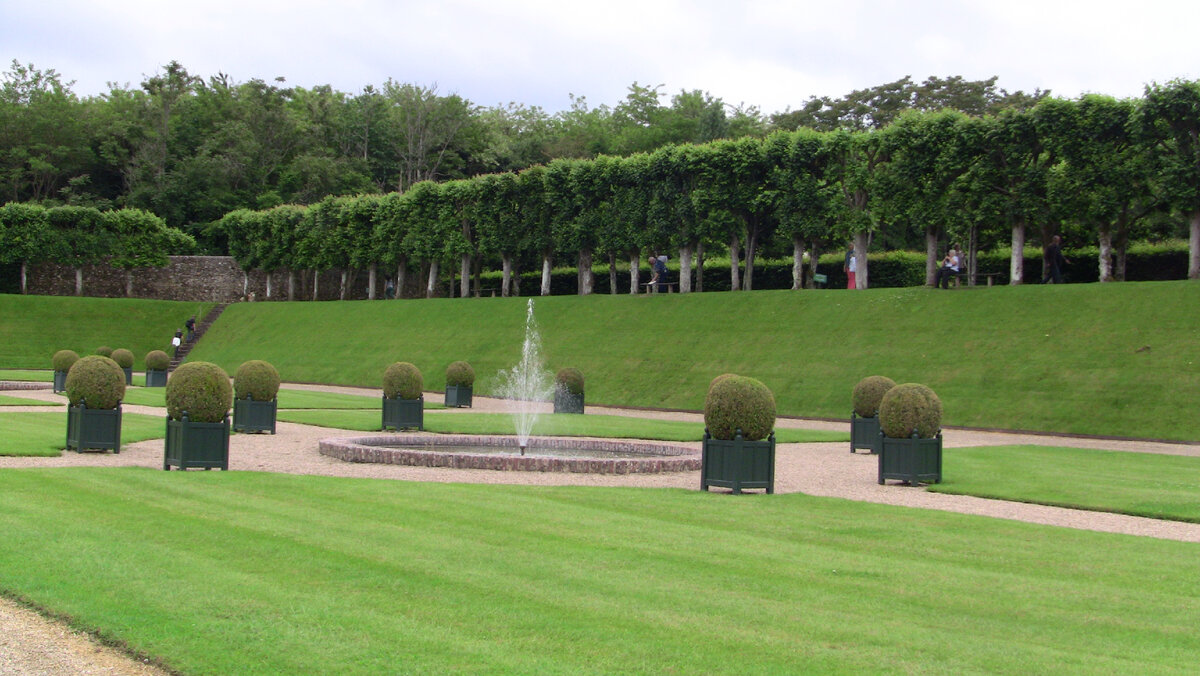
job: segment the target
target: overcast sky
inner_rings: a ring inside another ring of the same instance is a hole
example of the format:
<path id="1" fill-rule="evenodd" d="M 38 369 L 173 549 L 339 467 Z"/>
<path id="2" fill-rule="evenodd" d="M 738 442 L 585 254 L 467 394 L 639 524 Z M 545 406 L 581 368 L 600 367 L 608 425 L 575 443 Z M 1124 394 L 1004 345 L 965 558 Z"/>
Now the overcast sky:
<path id="1" fill-rule="evenodd" d="M 1139 97 L 1147 83 L 1200 78 L 1200 1 L 1151 0 L 1137 2 L 1042 0 L 947 1 L 609 0 L 576 3 L 570 0 L 353 0 L 321 1 L 192 0 L 0 0 L 0 51 L 5 71 L 13 60 L 58 72 L 80 97 L 104 93 L 108 82 L 135 87 L 174 59 L 203 79 L 224 72 L 236 82 L 283 77 L 288 84 L 308 88 L 325 84 L 352 95 L 389 79 L 433 87 L 485 106 L 514 102 L 540 106 L 551 113 L 568 108 L 571 94 L 586 97 L 589 106 L 618 104 L 630 84 L 663 85 L 663 103 L 680 90 L 702 89 L 730 104 L 749 104 L 768 114 L 798 107 L 811 96 L 836 96 L 910 75 L 918 82 L 931 75 L 982 79 L 995 75 L 1008 91 L 1046 89 L 1066 98 L 1094 91 L 1119 97 Z"/>

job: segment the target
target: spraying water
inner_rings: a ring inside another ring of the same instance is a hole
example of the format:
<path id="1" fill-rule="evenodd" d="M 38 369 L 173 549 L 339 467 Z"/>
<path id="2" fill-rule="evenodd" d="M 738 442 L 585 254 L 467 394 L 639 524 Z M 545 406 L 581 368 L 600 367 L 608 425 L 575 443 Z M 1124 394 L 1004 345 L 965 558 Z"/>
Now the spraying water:
<path id="1" fill-rule="evenodd" d="M 504 370 L 499 373 L 501 393 L 507 401 L 509 409 L 512 414 L 522 456 L 528 445 L 533 428 L 539 413 L 540 404 L 548 400 L 553 394 L 552 380 L 542 364 L 540 337 L 534 317 L 534 299 L 528 299 L 525 332 L 520 362 L 510 370 Z"/>

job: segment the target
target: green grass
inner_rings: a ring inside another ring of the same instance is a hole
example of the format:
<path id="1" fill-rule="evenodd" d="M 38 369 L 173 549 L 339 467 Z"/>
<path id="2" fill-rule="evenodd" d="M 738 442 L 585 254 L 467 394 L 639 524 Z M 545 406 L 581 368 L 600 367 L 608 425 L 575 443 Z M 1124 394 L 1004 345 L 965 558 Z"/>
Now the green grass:
<path id="1" fill-rule="evenodd" d="M 944 483 L 931 485 L 929 491 L 1127 514 L 1162 519 L 1200 522 L 1200 458 L 1196 457 L 1044 446 L 998 446 L 945 449 L 944 454 Z"/>
<path id="2" fill-rule="evenodd" d="M 791 673 L 1189 673 L 1200 656 L 1200 588 L 1195 583 L 1198 545 L 799 495 L 736 497 L 692 491 L 434 484 L 235 472 L 168 473 L 140 468 L 0 471 L 0 590 L 55 612 L 184 673 L 533 673 L 758 674 Z"/>
<path id="3" fill-rule="evenodd" d="M 23 456 L 58 457 L 65 447 L 67 424 L 67 414 L 65 410 L 51 412 L 0 412 L 0 427 L 4 432 L 0 437 L 0 456 Z M 129 413 L 122 413 L 121 440 L 122 445 L 165 436 L 165 422 L 163 417 Z"/>
<path id="4" fill-rule="evenodd" d="M 101 345 L 130 349 L 135 355 L 135 370 L 142 370 L 145 353 L 157 349 L 170 352 L 170 340 L 176 330 L 182 329 L 187 318 L 195 314 L 199 320 L 214 304 L 208 303 L 149 300 L 43 296 L 0 294 L 0 355 L 0 366 L 17 369 L 50 369 L 53 352 L 69 348 L 83 356 L 90 355 Z"/>
<path id="5" fill-rule="evenodd" d="M 379 409 L 380 399 L 368 396 L 339 393 L 331 393 L 303 390 L 281 389 L 278 396 L 278 409 Z M 124 403 L 148 406 L 165 407 L 165 388 L 127 388 Z"/>
<path id="6" fill-rule="evenodd" d="M 639 418 L 623 416 L 589 414 L 585 415 L 539 415 L 534 428 L 534 434 L 542 436 L 574 436 L 642 439 L 664 441 L 699 441 L 703 436 L 704 424 Z M 514 428 L 511 416 L 507 414 L 454 412 L 424 416 L 424 431 L 439 433 L 495 435 L 514 434 Z M 279 411 L 278 420 L 347 430 L 378 431 L 381 424 L 381 411 L 376 409 L 358 411 L 322 410 Z M 849 441 L 849 432 L 788 429 L 780 429 L 776 431 L 777 443 L 792 443 Z"/>
<path id="7" fill-rule="evenodd" d="M 587 403 L 700 409 L 710 380 L 724 371 L 758 377 L 773 389 L 781 415 L 849 417 L 851 389 L 860 378 L 873 374 L 930 385 L 944 401 L 947 424 L 1200 441 L 1200 417 L 1178 414 L 1200 408 L 1200 363 L 1194 345 L 1200 330 L 1200 283 L 1173 282 L 1004 287 L 955 292 L 919 288 L 848 291 L 722 293 L 538 298 L 535 302 L 548 369 L 576 366 L 587 378 Z M 526 298 L 489 298 L 327 303 L 261 303 L 232 305 L 192 354 L 232 370 L 249 357 L 272 361 L 286 380 L 375 387 L 386 364 L 399 360 L 413 362 L 424 372 L 426 389 L 440 389 L 448 363 L 465 358 L 477 372 L 476 393 L 496 393 L 499 371 L 519 361 Z"/>
<path id="8" fill-rule="evenodd" d="M 10 395 L 0 394 L 0 406 L 61 406 L 64 402 L 56 403 Z"/>
<path id="9" fill-rule="evenodd" d="M 0 369 L 0 380 L 17 381 L 48 382 L 53 382 L 53 370 L 34 370 L 12 369 Z"/>

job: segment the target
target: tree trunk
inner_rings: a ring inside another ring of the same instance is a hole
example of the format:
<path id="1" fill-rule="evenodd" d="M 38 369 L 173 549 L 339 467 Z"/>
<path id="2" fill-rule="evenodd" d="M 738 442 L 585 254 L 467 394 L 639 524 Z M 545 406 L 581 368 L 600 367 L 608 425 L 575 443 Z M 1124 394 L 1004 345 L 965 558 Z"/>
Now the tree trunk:
<path id="1" fill-rule="evenodd" d="M 1043 251 L 1042 260 L 1042 280 L 1050 279 L 1051 262 L 1046 253 L 1047 247 L 1053 236 L 1053 232 L 1051 228 L 1048 224 L 1041 225 L 1041 239 Z"/>
<path id="2" fill-rule="evenodd" d="M 1200 210 L 1192 211 L 1190 222 L 1189 254 L 1188 279 L 1200 279 Z"/>
<path id="3" fill-rule="evenodd" d="M 793 244 L 793 270 L 792 268 L 793 283 L 792 290 L 799 290 L 803 288 L 804 274 L 803 256 L 805 247 L 803 239 L 799 234 L 794 234 L 792 238 Z"/>
<path id="4" fill-rule="evenodd" d="M 368 300 L 376 300 L 377 269 L 377 263 L 370 263 L 368 270 Z"/>
<path id="5" fill-rule="evenodd" d="M 542 265 L 542 271 L 540 295 L 545 296 L 549 296 L 551 292 L 551 254 L 543 254 Z"/>
<path id="6" fill-rule="evenodd" d="M 83 284 L 82 268 L 77 267 L 75 270 L 75 296 L 82 296 Z"/>
<path id="7" fill-rule="evenodd" d="M 401 299 L 403 296 L 403 292 L 406 281 L 406 276 L 407 260 L 402 260 L 397 264 L 396 279 L 395 299 Z"/>
<path id="8" fill-rule="evenodd" d="M 318 291 L 319 293 L 319 270 L 313 270 L 313 301 L 319 301 Z"/>
<path id="9" fill-rule="evenodd" d="M 512 258 L 510 254 L 504 253 L 502 256 L 502 286 L 501 293 L 502 297 L 510 297 L 510 286 L 512 278 Z"/>
<path id="10" fill-rule="evenodd" d="M 615 252 L 610 252 L 607 253 L 608 261 L 610 291 L 610 295 L 615 295 L 618 293 L 617 280 L 616 257 Z"/>
<path id="11" fill-rule="evenodd" d="M 731 290 L 734 291 L 740 290 L 739 269 L 739 238 L 735 235 L 731 237 L 729 246 L 730 256 Z"/>
<path id="12" fill-rule="evenodd" d="M 126 269 L 125 274 L 125 295 L 128 299 L 133 297 L 133 273 L 131 269 Z"/>
<path id="13" fill-rule="evenodd" d="M 702 241 L 697 243 L 696 291 L 699 293 L 703 292 L 704 264 L 704 246 Z"/>
<path id="14" fill-rule="evenodd" d="M 679 248 L 680 264 L 679 287 L 680 293 L 690 293 L 692 289 L 692 253 L 693 249 L 691 245 L 686 245 Z"/>
<path id="15" fill-rule="evenodd" d="M 819 273 L 820 240 L 815 239 L 811 242 L 810 253 L 810 269 L 811 273 L 808 280 L 808 289 L 815 289 L 815 275 Z"/>
<path id="16" fill-rule="evenodd" d="M 339 300 L 344 301 L 346 298 L 347 288 L 349 280 L 348 277 L 348 269 L 344 268 L 340 272 Z"/>
<path id="17" fill-rule="evenodd" d="M 1099 258 L 1098 262 L 1099 270 L 1099 281 L 1101 283 L 1114 281 L 1112 261 L 1112 236 L 1110 223 L 1101 223 L 1099 229 L 1098 238 L 1099 250 Z"/>
<path id="18" fill-rule="evenodd" d="M 978 226 L 972 225 L 969 229 L 969 237 L 967 263 L 968 280 L 969 286 L 976 286 L 978 255 Z"/>
<path id="19" fill-rule="evenodd" d="M 429 262 L 429 271 L 427 281 L 425 297 L 427 298 L 433 298 L 435 293 L 439 274 L 439 262 L 435 260 Z"/>
<path id="20" fill-rule="evenodd" d="M 864 230 L 855 234 L 856 278 L 855 288 L 859 290 L 864 290 L 869 288 L 869 274 L 868 257 L 867 253 L 869 246 L 869 233 Z"/>
<path id="21" fill-rule="evenodd" d="M 266 299 L 270 300 L 272 296 L 272 274 L 269 270 L 265 273 L 266 291 Z"/>
<path id="22" fill-rule="evenodd" d="M 751 228 L 751 233 L 748 239 L 745 262 L 745 272 L 743 282 L 743 290 L 752 290 L 754 263 L 757 249 L 758 231 L 758 227 Z"/>
<path id="23" fill-rule="evenodd" d="M 470 286 L 471 264 L 472 258 L 470 254 L 462 254 L 460 260 L 460 273 L 461 277 L 460 284 L 460 297 L 466 298 L 470 296 Z"/>
<path id="24" fill-rule="evenodd" d="M 22 295 L 27 294 L 27 272 L 28 262 L 23 260 L 21 263 L 20 272 L 20 286 Z"/>
<path id="25" fill-rule="evenodd" d="M 289 268 L 288 270 L 287 289 L 287 295 L 288 301 L 295 301 L 295 288 L 296 276 L 295 271 Z"/>
<path id="26" fill-rule="evenodd" d="M 1115 248 L 1115 271 L 1114 276 L 1117 281 L 1126 281 L 1126 255 L 1128 243 L 1128 219 L 1123 216 L 1118 222 L 1118 226 L 1114 244 Z"/>
<path id="27" fill-rule="evenodd" d="M 936 226 L 928 226 L 925 231 L 926 255 L 926 286 L 931 287 L 936 287 L 938 271 L 938 262 L 937 253 L 938 239 Z"/>
<path id="28" fill-rule="evenodd" d="M 589 246 L 581 249 L 578 255 L 578 295 L 590 295 L 594 289 L 594 277 L 592 267 L 593 255 L 593 251 Z"/>
<path id="29" fill-rule="evenodd" d="M 639 292 L 640 278 L 640 250 L 630 250 L 628 253 L 630 268 L 630 295 L 635 295 Z"/>
<path id="30" fill-rule="evenodd" d="M 1010 266 L 1010 285 L 1018 285 L 1022 284 L 1023 277 L 1025 234 L 1025 226 L 1024 222 L 1015 222 L 1012 227 L 1012 250 Z"/>

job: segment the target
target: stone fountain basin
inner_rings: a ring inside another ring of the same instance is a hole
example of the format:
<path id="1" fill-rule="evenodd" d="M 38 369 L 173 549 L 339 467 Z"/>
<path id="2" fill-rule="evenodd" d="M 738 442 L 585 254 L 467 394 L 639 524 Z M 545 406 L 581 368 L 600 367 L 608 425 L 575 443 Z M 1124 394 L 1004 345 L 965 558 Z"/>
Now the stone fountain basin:
<path id="1" fill-rule="evenodd" d="M 619 474 L 698 471 L 701 464 L 700 451 L 686 446 L 657 443 L 569 438 L 539 438 L 532 440 L 524 456 L 520 455 L 516 437 L 508 436 L 390 434 L 386 435 L 324 439 L 319 442 L 319 453 L 345 461 L 464 469 Z"/>

